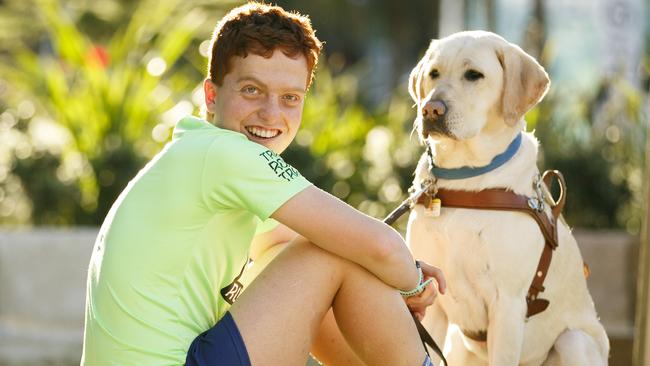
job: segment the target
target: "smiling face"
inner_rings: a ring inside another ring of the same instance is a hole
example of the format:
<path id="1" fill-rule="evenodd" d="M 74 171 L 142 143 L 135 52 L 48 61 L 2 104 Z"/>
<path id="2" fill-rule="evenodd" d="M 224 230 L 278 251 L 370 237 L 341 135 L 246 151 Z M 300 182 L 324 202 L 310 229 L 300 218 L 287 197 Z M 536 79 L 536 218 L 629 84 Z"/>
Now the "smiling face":
<path id="1" fill-rule="evenodd" d="M 302 55 L 295 58 L 288 57 L 280 50 L 276 49 L 269 58 L 250 53 L 247 57 L 233 56 L 230 61 L 230 71 L 225 76 L 221 86 L 215 85 L 209 78 L 204 82 L 205 100 L 208 111 L 213 115 L 210 122 L 222 128 L 242 133 L 250 140 L 265 146 L 278 154 L 284 151 L 295 137 L 301 121 L 309 74 L 306 58 Z"/>

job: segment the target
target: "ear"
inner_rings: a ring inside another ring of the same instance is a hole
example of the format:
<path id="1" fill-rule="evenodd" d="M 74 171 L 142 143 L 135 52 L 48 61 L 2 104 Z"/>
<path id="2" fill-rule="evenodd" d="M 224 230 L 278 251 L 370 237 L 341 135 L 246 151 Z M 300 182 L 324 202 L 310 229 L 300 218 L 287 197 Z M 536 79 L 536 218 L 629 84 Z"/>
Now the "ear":
<path id="1" fill-rule="evenodd" d="M 529 110 L 539 102 L 547 92 L 550 84 L 550 80 L 544 69 L 534 58 L 527 54 L 518 46 L 512 44 L 508 44 L 500 50 L 497 50 L 497 57 L 503 69 L 502 111 L 502 115 L 506 123 L 513 127 L 525 114 Z"/>
<path id="2" fill-rule="evenodd" d="M 214 113 L 216 108 L 215 104 L 215 100 L 217 96 L 217 86 L 209 78 L 205 78 L 203 86 L 204 92 L 204 97 L 206 108 L 209 113 Z"/>
<path id="3" fill-rule="evenodd" d="M 419 102 L 424 96 L 424 92 L 422 83 L 423 75 L 425 71 L 425 66 L 430 58 L 432 53 L 432 51 L 436 44 L 438 40 L 432 40 L 424 56 L 420 60 L 413 70 L 411 71 L 409 79 L 409 93 L 414 101 L 419 104 Z"/>

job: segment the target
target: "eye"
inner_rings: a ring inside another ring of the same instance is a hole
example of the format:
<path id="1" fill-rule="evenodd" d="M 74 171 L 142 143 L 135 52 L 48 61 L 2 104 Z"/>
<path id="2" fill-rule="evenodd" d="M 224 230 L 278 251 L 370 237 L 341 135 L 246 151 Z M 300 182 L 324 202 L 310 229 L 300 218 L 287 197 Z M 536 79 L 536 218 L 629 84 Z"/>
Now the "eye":
<path id="1" fill-rule="evenodd" d="M 290 103 L 295 103 L 300 101 L 300 97 L 298 95 L 294 94 L 287 94 L 282 97 L 285 101 L 286 101 Z"/>
<path id="2" fill-rule="evenodd" d="M 435 79 L 438 78 L 439 74 L 438 70 L 436 69 L 434 69 L 430 71 L 429 75 L 431 79 Z"/>
<path id="3" fill-rule="evenodd" d="M 469 81 L 475 81 L 484 77 L 484 75 L 476 70 L 470 69 L 471 70 L 467 70 L 464 74 L 464 78 Z"/>
<path id="4" fill-rule="evenodd" d="M 246 85 L 248 86 L 244 86 L 241 90 L 244 94 L 255 95 L 255 94 L 259 94 L 259 89 L 256 87 L 252 85 Z"/>

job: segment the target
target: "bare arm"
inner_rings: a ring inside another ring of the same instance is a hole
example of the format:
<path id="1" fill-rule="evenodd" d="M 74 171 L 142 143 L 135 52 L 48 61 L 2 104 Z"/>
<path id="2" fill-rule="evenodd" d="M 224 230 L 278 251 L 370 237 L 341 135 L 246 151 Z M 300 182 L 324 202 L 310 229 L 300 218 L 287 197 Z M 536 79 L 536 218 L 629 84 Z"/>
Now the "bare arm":
<path id="1" fill-rule="evenodd" d="M 311 185 L 293 197 L 273 213 L 272 217 L 306 238 L 323 249 L 359 264 L 390 286 L 401 289 L 411 289 L 417 285 L 418 275 L 413 259 L 401 236 L 395 230 L 381 222 L 358 211 L 331 195 Z"/>

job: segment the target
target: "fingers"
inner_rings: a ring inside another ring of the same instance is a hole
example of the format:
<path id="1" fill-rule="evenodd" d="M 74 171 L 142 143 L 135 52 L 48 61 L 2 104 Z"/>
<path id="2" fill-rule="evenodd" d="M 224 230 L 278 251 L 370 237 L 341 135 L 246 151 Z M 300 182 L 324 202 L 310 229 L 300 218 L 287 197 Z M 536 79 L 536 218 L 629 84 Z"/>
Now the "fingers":
<path id="1" fill-rule="evenodd" d="M 425 311 L 424 310 L 420 311 L 414 311 L 416 310 L 412 311 L 413 315 L 420 321 L 422 321 L 425 315 Z"/>
<path id="2" fill-rule="evenodd" d="M 425 262 L 419 261 L 425 280 L 431 278 L 435 279 L 435 283 L 430 283 L 422 293 L 406 298 L 405 301 L 410 311 L 415 315 L 418 320 L 422 320 L 424 317 L 428 306 L 432 305 L 439 293 L 444 294 L 446 291 L 446 282 L 442 271 L 438 268 L 430 265 Z"/>
<path id="3" fill-rule="evenodd" d="M 422 270 L 425 277 L 425 279 L 430 278 L 434 278 L 438 285 L 438 289 L 441 294 L 444 294 L 446 291 L 446 281 L 443 272 L 438 268 L 430 265 L 423 261 L 419 261 Z"/>
<path id="4" fill-rule="evenodd" d="M 437 296 L 437 291 L 435 285 L 432 283 L 427 286 L 427 288 L 422 293 L 405 299 L 407 306 L 411 312 L 415 315 L 418 320 L 422 320 L 424 317 L 426 312 L 426 308 L 432 304 Z"/>
<path id="5" fill-rule="evenodd" d="M 425 289 L 422 293 L 406 298 L 406 302 L 409 307 L 416 308 L 425 308 L 433 303 L 437 295 L 437 290 L 434 284 L 430 283 Z"/>

